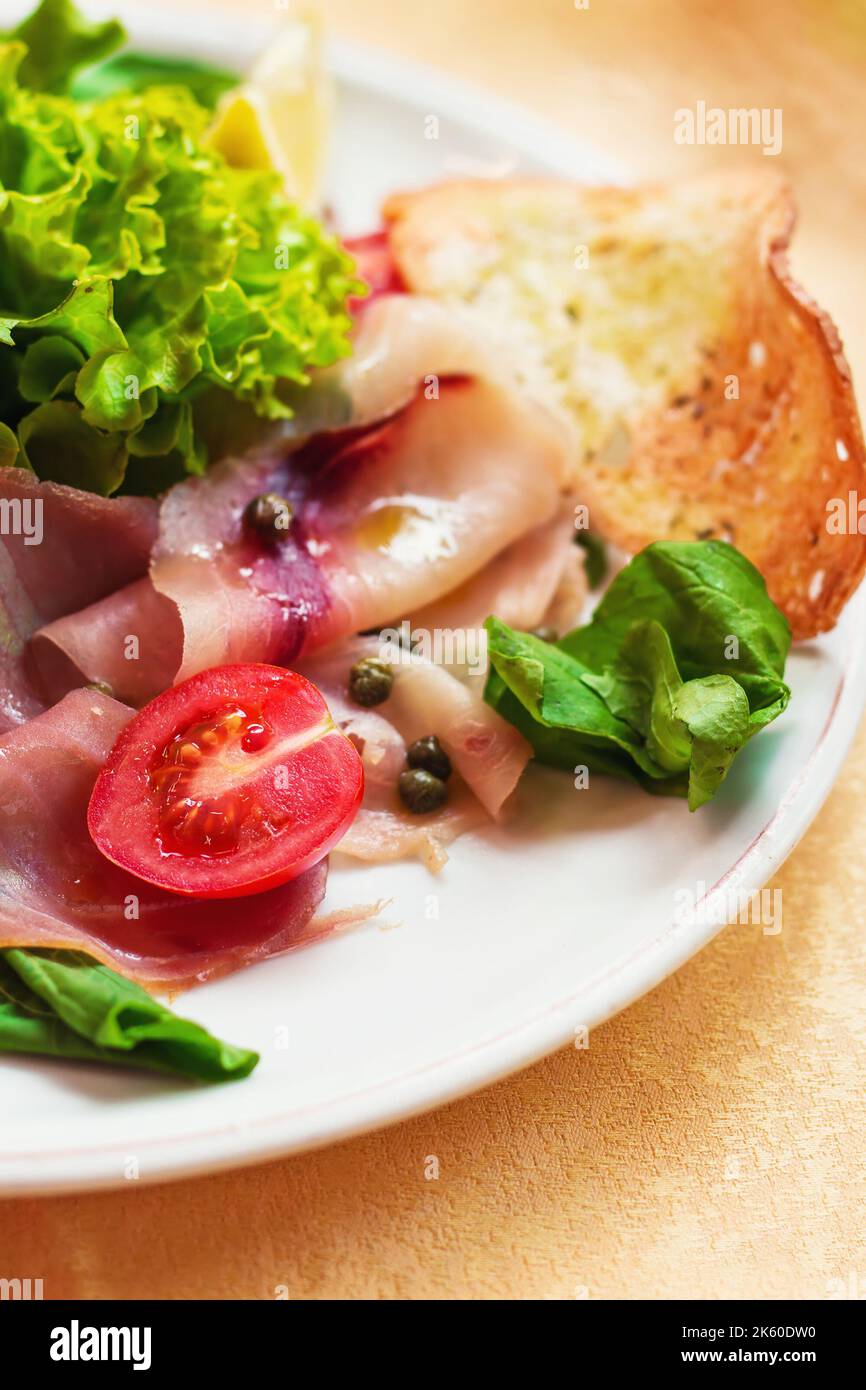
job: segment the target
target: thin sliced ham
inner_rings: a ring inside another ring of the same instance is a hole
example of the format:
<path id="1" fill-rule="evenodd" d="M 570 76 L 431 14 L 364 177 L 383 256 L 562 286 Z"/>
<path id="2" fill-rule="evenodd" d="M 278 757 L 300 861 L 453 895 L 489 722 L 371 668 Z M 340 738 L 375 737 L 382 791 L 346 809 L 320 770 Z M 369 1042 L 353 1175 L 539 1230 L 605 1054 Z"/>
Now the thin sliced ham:
<path id="1" fill-rule="evenodd" d="M 339 410 L 343 415 L 332 422 L 337 425 L 365 426 L 388 418 L 409 403 L 420 385 L 431 399 L 438 383 L 452 377 L 472 377 L 496 383 L 499 379 L 498 358 L 482 340 L 463 311 L 420 296 L 387 293 L 365 306 L 355 329 L 352 355 L 344 362 L 321 373 L 304 401 L 300 418 L 306 431 L 328 427 L 327 420 L 309 427 L 319 410 Z"/>
<path id="2" fill-rule="evenodd" d="M 353 661 L 371 650 L 371 644 L 360 639 L 317 658 L 315 674 L 333 716 L 357 748 L 364 766 L 364 804 L 334 852 L 371 863 L 389 863 L 396 859 L 418 859 L 435 874 L 448 863 L 447 845 L 465 832 L 488 822 L 488 813 L 458 776 L 450 785 L 448 802 L 442 809 L 427 816 L 410 816 L 395 790 L 401 772 L 406 770 L 406 740 L 396 727 L 375 709 L 362 709 L 349 698 L 345 675 Z"/>
<path id="3" fill-rule="evenodd" d="M 396 667 L 392 692 L 382 710 L 410 743 L 431 733 L 437 736 L 455 768 L 491 816 L 497 816 L 515 788 L 532 752 L 530 745 L 519 732 L 483 701 L 483 680 L 476 676 L 464 683 L 446 669 L 407 652 L 405 663 Z"/>
<path id="4" fill-rule="evenodd" d="M 146 577 L 71 615 L 62 617 L 40 629 L 32 638 L 30 659 L 38 674 L 38 683 L 55 701 L 81 684 L 83 673 L 89 682 L 103 684 L 122 702 L 138 707 L 175 681 L 183 635 L 178 607 L 155 589 L 150 579 Z"/>
<path id="5" fill-rule="evenodd" d="M 571 545 L 557 585 L 550 602 L 541 619 L 541 625 L 548 626 L 559 634 L 567 633 L 584 621 L 590 592 L 586 573 L 584 552 L 579 546 Z"/>
<path id="6" fill-rule="evenodd" d="M 28 545 L 26 535 L 3 529 L 3 543 L 14 566 L 19 583 L 45 621 L 84 606 L 145 573 L 158 529 L 158 503 L 150 498 L 105 498 L 57 483 L 38 481 L 30 471 L 22 468 L 0 468 L 0 498 L 41 507 L 41 542 Z"/>
<path id="7" fill-rule="evenodd" d="M 486 823 L 490 819 L 478 800 L 458 777 L 451 783 L 448 803 L 439 812 L 413 817 L 402 805 L 396 791 L 399 774 L 406 769 L 406 741 L 394 724 L 375 710 L 362 709 L 348 698 L 346 678 L 347 663 L 358 658 L 359 644 L 355 644 L 318 660 L 316 674 L 333 716 L 356 745 L 365 767 L 365 799 L 357 817 L 335 852 L 363 861 L 378 863 L 417 858 L 433 872 L 439 872 L 447 861 L 446 846 L 466 831 Z"/>
<path id="8" fill-rule="evenodd" d="M 27 641 L 30 635 L 41 624 L 39 614 L 20 582 L 12 559 L 5 545 L 0 540 L 0 732 L 16 726 L 37 714 L 44 707 L 28 669 Z"/>
<path id="9" fill-rule="evenodd" d="M 49 643 L 88 680 L 105 680 L 116 693 L 138 704 L 171 682 L 227 661 L 257 660 L 291 664 L 303 654 L 358 631 L 384 625 L 453 591 L 529 530 L 541 526 L 558 513 L 565 460 L 559 433 L 536 409 L 485 381 L 443 381 L 437 399 L 421 394 L 383 426 L 316 439 L 291 453 L 262 453 L 226 462 L 173 488 L 163 501 L 151 572 L 152 587 L 177 613 L 139 586 L 117 594 L 89 611 L 42 630 L 34 646 L 47 682 L 58 666 L 45 652 Z M 254 496 L 271 490 L 290 499 L 296 512 L 291 534 L 275 548 L 250 539 L 242 526 L 243 509 Z M 134 636 L 137 668 L 130 672 L 127 637 Z"/>
<path id="10" fill-rule="evenodd" d="M 562 458 L 558 436 L 522 402 L 486 382 L 465 379 L 442 384 L 438 400 L 420 395 L 386 425 L 351 442 L 316 473 L 302 515 L 333 600 L 316 637 L 323 642 L 394 620 L 453 590 L 529 529 L 549 519 L 559 507 Z"/>
<path id="11" fill-rule="evenodd" d="M 41 690 L 27 659 L 26 644 L 34 631 L 62 615 L 75 612 L 145 574 L 158 528 L 158 503 L 146 498 L 105 499 L 58 483 L 40 483 L 30 471 L 20 468 L 0 468 L 0 731 L 15 726 L 45 708 Z"/>
<path id="12" fill-rule="evenodd" d="M 337 851 L 357 858 L 379 862 L 416 856 L 437 872 L 446 862 L 445 846 L 463 833 L 500 815 L 528 761 L 532 751 L 524 738 L 483 701 L 483 682 L 478 676 L 465 682 L 447 670 L 408 650 L 393 666 L 394 681 L 390 697 L 374 710 L 361 710 L 348 695 L 348 678 L 352 665 L 363 657 L 382 654 L 377 638 L 356 638 L 316 655 L 302 665 L 305 674 L 321 689 L 336 720 L 358 745 L 365 767 L 365 804 Z M 425 816 L 413 816 L 401 805 L 396 789 L 397 778 L 406 765 L 406 746 L 415 739 L 435 733 L 451 759 L 455 772 L 449 783 L 449 801 L 441 811 Z"/>
<path id="13" fill-rule="evenodd" d="M 452 789 L 447 805 L 439 811 L 423 817 L 413 817 L 401 808 L 393 794 L 385 805 L 364 805 L 352 826 L 334 852 L 365 862 L 381 863 L 418 858 L 432 873 L 439 873 L 448 861 L 447 846 L 461 835 L 486 823 L 488 819 L 483 808 L 464 785 Z"/>
<path id="14" fill-rule="evenodd" d="M 203 902 L 168 894 L 115 867 L 98 852 L 87 833 L 86 810 L 93 782 L 109 750 L 132 711 L 98 692 L 81 690 L 68 694 L 59 704 L 0 739 L 0 945 L 58 946 L 82 949 L 141 982 L 177 987 L 206 980 L 289 949 L 320 934 L 312 919 L 325 891 L 327 868 L 324 862 L 287 885 L 249 898 Z"/>
<path id="15" fill-rule="evenodd" d="M 460 835 L 489 821 L 489 816 L 475 796 L 457 777 L 451 783 L 448 803 L 440 811 L 423 816 L 412 816 L 402 805 L 396 790 L 399 774 L 406 769 L 406 741 L 395 725 L 376 710 L 359 708 L 348 696 L 347 673 L 353 661 L 375 649 L 369 641 L 358 639 L 319 656 L 309 668 L 310 679 L 314 679 L 325 696 L 333 717 L 355 743 L 365 768 L 365 790 L 363 804 L 354 822 L 334 852 L 362 861 L 378 863 L 417 858 L 433 872 L 439 872 L 447 861 L 446 846 Z"/>
<path id="16" fill-rule="evenodd" d="M 540 625 L 551 606 L 575 554 L 573 516 L 569 510 L 520 537 L 462 585 L 411 616 L 411 628 L 429 630 L 478 628 L 491 613 L 515 629 L 528 630 Z"/>

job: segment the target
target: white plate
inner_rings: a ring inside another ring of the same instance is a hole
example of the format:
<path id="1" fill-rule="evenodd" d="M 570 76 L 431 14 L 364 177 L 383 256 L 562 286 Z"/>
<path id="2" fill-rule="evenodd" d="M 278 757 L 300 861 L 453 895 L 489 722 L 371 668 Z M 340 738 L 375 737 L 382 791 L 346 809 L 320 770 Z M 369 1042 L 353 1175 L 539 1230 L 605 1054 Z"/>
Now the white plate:
<path id="1" fill-rule="evenodd" d="M 794 695 L 789 711 L 744 752 L 715 802 L 692 817 L 682 802 L 657 799 L 601 778 L 579 793 L 562 774 L 538 771 L 527 777 L 517 823 L 458 843 L 442 876 L 433 878 L 417 864 L 332 870 L 327 904 L 336 906 L 390 896 L 386 930 L 375 924 L 184 995 L 179 1008 L 229 1040 L 260 1049 L 263 1061 L 252 1078 L 236 1086 L 198 1090 L 129 1073 L 4 1057 L 0 1070 L 0 1191 L 32 1192 L 120 1184 L 132 1170 L 146 1181 L 274 1157 L 396 1120 L 482 1086 L 568 1042 L 639 997 L 697 951 L 718 929 L 711 921 L 675 922 L 680 893 L 708 888 L 715 901 L 762 886 L 794 846 L 821 806 L 843 761 L 866 697 L 863 649 L 866 591 L 860 592 L 834 634 L 796 652 L 788 668 Z M 400 60 L 338 45 L 333 51 L 341 98 L 331 198 L 342 223 L 353 230 L 371 228 L 384 193 L 449 173 L 502 170 L 509 164 L 591 179 L 625 174 L 598 155 L 575 147 L 528 115 Z M 246 21 L 173 17 L 138 15 L 130 24 L 137 41 L 234 64 L 246 62 L 259 50 L 268 31 Z M 427 115 L 440 119 L 440 139 L 424 139 Z"/>

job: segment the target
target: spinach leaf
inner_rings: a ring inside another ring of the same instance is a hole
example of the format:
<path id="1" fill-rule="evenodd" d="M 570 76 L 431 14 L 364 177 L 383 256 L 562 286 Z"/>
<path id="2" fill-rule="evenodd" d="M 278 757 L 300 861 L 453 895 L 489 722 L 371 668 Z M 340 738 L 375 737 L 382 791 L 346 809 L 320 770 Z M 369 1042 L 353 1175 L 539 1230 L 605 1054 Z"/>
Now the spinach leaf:
<path id="1" fill-rule="evenodd" d="M 714 796 L 737 753 L 754 733 L 785 709 L 790 693 L 782 678 L 790 638 L 786 621 L 768 598 L 761 576 L 740 553 L 719 542 L 655 544 L 639 554 L 614 580 L 590 623 L 551 645 L 490 618 L 487 623 L 491 669 L 484 698 L 528 738 L 540 763 L 571 770 L 579 766 L 637 781 L 648 790 L 688 796 L 690 809 L 696 809 Z"/>
<path id="2" fill-rule="evenodd" d="M 200 1025 L 179 1017 L 146 993 L 142 988 L 85 955 L 74 951 L 7 948 L 0 950 L 0 1051 L 58 1056 L 147 1069 L 212 1082 L 245 1078 L 259 1062 L 258 1054 L 219 1041 Z"/>
<path id="3" fill-rule="evenodd" d="M 763 578 L 754 566 L 730 544 L 718 541 L 696 542 L 657 542 L 645 548 L 619 573 L 596 609 L 591 622 L 567 635 L 561 642 L 563 649 L 598 672 L 613 662 L 629 627 L 636 621 L 655 618 L 668 633 L 677 666 L 684 680 L 713 673 L 733 675 L 746 692 L 753 718 L 759 723 L 770 723 L 786 706 L 790 694 L 782 679 L 791 638 L 787 621 L 768 596 Z"/>
<path id="4" fill-rule="evenodd" d="M 600 694 L 611 712 L 631 724 L 654 768 L 639 761 L 642 770 L 659 779 L 673 778 L 677 790 L 687 773 L 689 807 L 694 810 L 712 797 L 726 775 L 734 756 L 750 736 L 750 713 L 746 692 L 731 675 L 708 675 L 683 683 L 676 665 L 667 632 L 653 619 L 629 627 L 614 665 L 599 676 L 588 674 L 583 681 Z"/>

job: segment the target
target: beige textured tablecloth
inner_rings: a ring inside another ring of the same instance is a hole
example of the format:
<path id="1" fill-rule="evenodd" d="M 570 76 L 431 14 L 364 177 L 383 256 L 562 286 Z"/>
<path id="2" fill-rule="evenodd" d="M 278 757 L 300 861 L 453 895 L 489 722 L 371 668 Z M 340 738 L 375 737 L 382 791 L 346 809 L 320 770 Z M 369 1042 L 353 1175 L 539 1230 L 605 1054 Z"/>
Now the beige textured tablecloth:
<path id="1" fill-rule="evenodd" d="M 381 1133 L 269 1166 L 157 1188 L 1 1204 L 0 1239 L 4 1266 L 44 1273 L 47 1296 L 272 1297 L 280 1284 L 295 1298 L 826 1297 L 836 1279 L 866 1295 L 864 1122 L 866 1118 L 866 991 L 864 981 L 866 738 L 861 734 L 824 812 L 775 882 L 784 892 L 784 931 L 772 938 L 751 927 L 734 926 L 654 993 L 593 1034 L 589 1051 L 567 1050 L 472 1098 Z M 862 261 L 866 220 L 866 8 L 862 0 L 688 0 L 591 0 L 588 11 L 564 0 L 335 0 L 326 6 L 338 31 L 392 48 L 495 88 L 601 144 L 649 177 L 760 155 L 673 145 L 673 110 L 702 98 L 710 104 L 784 109 L 783 165 L 795 181 L 803 213 L 795 263 L 809 287 L 838 320 L 859 383 L 866 381 L 866 283 Z M 440 1180 L 424 1181 L 428 1154 L 439 1157 Z"/>

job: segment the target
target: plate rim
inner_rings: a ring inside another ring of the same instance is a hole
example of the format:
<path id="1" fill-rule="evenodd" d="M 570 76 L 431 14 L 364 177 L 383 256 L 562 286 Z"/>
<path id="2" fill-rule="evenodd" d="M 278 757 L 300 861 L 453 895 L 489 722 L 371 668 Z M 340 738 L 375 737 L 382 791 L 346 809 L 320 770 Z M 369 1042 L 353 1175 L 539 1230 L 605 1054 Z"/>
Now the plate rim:
<path id="1" fill-rule="evenodd" d="M 649 992 L 712 940 L 725 923 L 669 924 L 638 948 L 625 952 L 571 992 L 510 1027 L 420 1067 L 334 1097 L 239 1122 L 199 1127 L 193 1131 L 134 1141 L 136 1149 L 149 1152 L 141 1183 L 159 1182 L 256 1164 L 315 1148 L 387 1126 L 458 1099 L 529 1066 L 573 1040 L 577 1005 L 582 1023 L 591 1030 Z M 629 172 L 618 162 L 569 138 L 560 128 L 512 102 L 404 56 L 340 38 L 328 43 L 335 75 L 417 107 L 435 104 L 478 132 L 497 135 L 523 149 L 541 141 L 545 161 L 566 175 L 577 167 L 585 179 L 588 166 L 610 181 L 623 181 Z M 849 600 L 842 621 L 849 633 L 835 694 L 807 760 L 797 771 L 767 823 L 707 893 L 718 893 L 736 872 L 738 892 L 757 892 L 786 859 L 823 806 L 855 737 L 866 700 L 866 644 L 856 636 L 866 625 L 866 584 Z M 6 1196 L 101 1189 L 124 1186 L 115 1157 L 130 1145 L 114 1143 L 0 1154 L 0 1193 Z M 127 2 L 108 6 L 126 20 L 138 40 L 168 50 L 201 49 L 200 13 L 188 12 L 172 17 L 173 31 L 167 42 L 165 16 Z M 242 33 L 236 16 L 216 14 L 208 16 L 224 53 L 229 32 Z M 259 35 L 274 28 L 257 21 Z M 250 25 L 242 25 L 246 44 L 250 43 Z M 106 13 L 105 4 L 85 8 Z"/>

